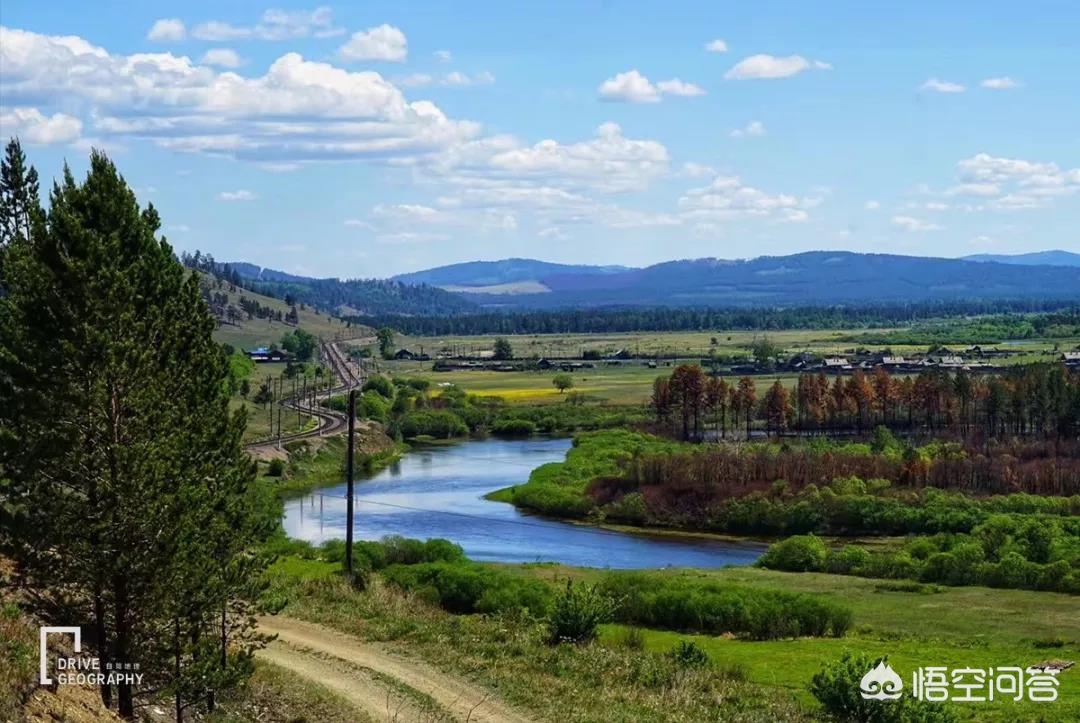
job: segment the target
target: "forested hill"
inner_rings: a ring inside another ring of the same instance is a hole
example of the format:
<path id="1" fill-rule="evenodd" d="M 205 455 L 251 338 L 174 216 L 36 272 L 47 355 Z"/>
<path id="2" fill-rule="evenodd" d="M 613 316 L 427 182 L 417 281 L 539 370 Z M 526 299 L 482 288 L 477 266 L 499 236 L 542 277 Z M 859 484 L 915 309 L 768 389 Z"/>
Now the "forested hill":
<path id="1" fill-rule="evenodd" d="M 1012 255 L 990 254 L 980 254 L 964 257 L 965 260 L 984 262 L 989 261 L 1008 264 L 1031 266 L 1037 265 L 1071 266 L 1080 267 L 1080 254 L 1062 250 L 1049 250 L 1037 252 Z"/>
<path id="2" fill-rule="evenodd" d="M 1080 268 L 1061 266 L 1021 266 L 998 263 L 879 254 L 861 254 L 846 252 L 810 252 L 795 255 L 734 261 L 715 259 L 680 260 L 604 275 L 559 274 L 537 279 L 547 291 L 507 297 L 478 293 L 463 294 L 466 298 L 489 308 L 555 308 L 608 306 L 738 307 L 920 302 L 925 301 L 1016 299 L 1080 299 Z"/>
<path id="3" fill-rule="evenodd" d="M 530 259 L 512 258 L 499 261 L 480 261 L 461 263 L 395 276 L 394 280 L 412 284 L 424 283 L 437 286 L 472 287 L 483 287 L 519 283 L 559 275 L 594 276 L 632 271 L 628 266 L 596 266 L 559 264 Z"/>
<path id="4" fill-rule="evenodd" d="M 197 253 L 192 256 L 185 255 L 184 262 L 186 266 L 208 270 L 213 269 L 215 274 L 232 280 L 239 285 L 254 292 L 284 300 L 290 305 L 300 303 L 342 316 L 347 315 L 417 314 L 432 315 L 461 314 L 478 310 L 474 303 L 458 295 L 433 286 L 406 284 L 395 280 L 363 279 L 311 278 L 265 268 L 247 262 L 217 263 L 213 258 Z"/>

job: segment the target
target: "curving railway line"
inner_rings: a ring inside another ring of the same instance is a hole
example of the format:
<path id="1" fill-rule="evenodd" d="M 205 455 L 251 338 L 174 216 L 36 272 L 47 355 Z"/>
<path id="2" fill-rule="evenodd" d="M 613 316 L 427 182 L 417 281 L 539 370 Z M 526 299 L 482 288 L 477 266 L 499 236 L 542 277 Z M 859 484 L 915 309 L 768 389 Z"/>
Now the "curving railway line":
<path id="1" fill-rule="evenodd" d="M 343 382 L 328 389 L 320 390 L 311 397 L 304 398 L 297 396 L 284 399 L 278 403 L 287 409 L 298 410 L 316 419 L 319 424 L 313 429 L 285 435 L 268 440 L 264 440 L 245 445 L 249 451 L 278 448 L 284 443 L 306 438 L 319 437 L 344 431 L 347 425 L 347 415 L 318 405 L 319 401 L 361 386 L 364 381 L 363 375 L 351 366 L 336 342 L 327 343 L 323 342 L 320 346 L 321 357 L 329 366 L 335 379 Z"/>

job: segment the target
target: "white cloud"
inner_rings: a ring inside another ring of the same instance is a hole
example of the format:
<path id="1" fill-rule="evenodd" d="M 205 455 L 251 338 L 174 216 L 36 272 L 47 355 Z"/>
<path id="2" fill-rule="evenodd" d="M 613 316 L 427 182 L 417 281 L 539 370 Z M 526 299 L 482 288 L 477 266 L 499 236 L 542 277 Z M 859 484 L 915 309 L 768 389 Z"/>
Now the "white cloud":
<path id="1" fill-rule="evenodd" d="M 994 183 L 961 183 L 948 188 L 945 192 L 945 196 L 964 196 L 993 197 L 1001 194 L 1001 190 L 1000 186 Z"/>
<path id="2" fill-rule="evenodd" d="M 948 81 L 944 81 L 936 78 L 931 78 L 922 84 L 919 89 L 935 92 L 944 93 L 963 93 L 966 89 L 964 85 Z"/>
<path id="3" fill-rule="evenodd" d="M 945 203 L 934 201 L 924 203 L 924 208 L 931 211 L 944 211 L 949 209 L 949 205 Z"/>
<path id="4" fill-rule="evenodd" d="M 807 211 L 818 205 L 821 199 L 781 194 L 771 194 L 757 188 L 743 184 L 739 177 L 722 175 L 716 177 L 709 186 L 689 190 L 677 202 L 683 218 L 700 222 L 713 223 L 720 221 L 748 218 L 771 218 L 776 220 L 801 222 L 809 218 Z"/>
<path id="5" fill-rule="evenodd" d="M 994 90 L 1005 90 L 1014 89 L 1021 86 L 1019 82 L 1007 76 L 1002 77 L 996 77 L 984 79 L 980 82 L 981 87 Z"/>
<path id="6" fill-rule="evenodd" d="M 705 45 L 706 52 L 721 53 L 727 52 L 729 48 L 724 40 L 720 39 L 714 39 Z"/>
<path id="7" fill-rule="evenodd" d="M 327 7 L 320 7 L 313 10 L 288 11 L 277 9 L 266 10 L 262 15 L 259 22 L 252 26 L 235 26 L 225 22 L 217 21 L 205 22 L 194 27 L 191 32 L 192 36 L 200 40 L 215 41 L 246 40 L 250 39 L 272 41 L 279 41 L 307 37 L 324 38 L 337 36 L 343 34 L 344 30 L 333 25 L 332 20 L 332 11 Z"/>
<path id="8" fill-rule="evenodd" d="M 536 235 L 541 238 L 553 240 L 567 240 L 569 237 L 561 228 L 552 226 L 539 229 Z"/>
<path id="9" fill-rule="evenodd" d="M 571 144 L 563 144 L 553 140 L 545 140 L 528 147 L 505 150 L 494 154 L 488 161 L 489 168 L 497 173 L 519 178 L 547 178 L 574 185 L 578 184 L 609 190 L 627 190 L 644 188 L 653 180 L 665 174 L 669 163 L 669 157 L 666 147 L 656 141 L 627 139 L 623 134 L 619 125 L 609 122 L 598 126 L 594 139 Z"/>
<path id="10" fill-rule="evenodd" d="M 226 191 L 220 192 L 217 196 L 217 200 L 222 201 L 232 202 L 235 201 L 253 201 L 258 199 L 258 195 L 250 190 L 240 189 L 235 191 Z"/>
<path id="11" fill-rule="evenodd" d="M 654 85 L 650 80 L 635 69 L 617 75 L 604 81 L 598 88 L 600 96 L 606 100 L 645 103 L 659 102 L 662 95 L 670 95 L 688 97 L 704 95 L 705 91 L 697 85 L 686 83 L 677 78 L 659 82 Z"/>
<path id="12" fill-rule="evenodd" d="M 217 48 L 206 51 L 200 60 L 201 64 L 233 69 L 240 67 L 244 63 L 236 51 L 226 48 Z"/>
<path id="13" fill-rule="evenodd" d="M 489 85 L 495 83 L 495 78 L 492 73 L 485 71 L 472 75 L 465 74 L 457 71 L 454 71 L 447 74 L 442 80 L 443 85 L 455 87 L 466 87 L 480 85 Z"/>
<path id="14" fill-rule="evenodd" d="M 799 55 L 781 57 L 764 54 L 757 54 L 743 59 L 724 74 L 725 79 L 733 80 L 786 78 L 810 69 L 831 70 L 831 64 L 819 60 L 811 61 Z"/>
<path id="15" fill-rule="evenodd" d="M 444 63 L 449 63 L 452 59 L 452 55 L 451 51 L 447 50 L 436 50 L 433 54 L 438 61 Z"/>
<path id="16" fill-rule="evenodd" d="M 15 107 L 8 109 L 0 109 L 0 137 L 6 138 L 16 136 L 29 145 L 48 145 L 74 142 L 81 136 L 83 124 L 78 118 L 62 113 L 56 113 L 50 116 L 43 115 L 36 107 Z"/>
<path id="17" fill-rule="evenodd" d="M 153 41 L 180 41 L 185 39 L 186 35 L 186 28 L 184 22 L 178 19 L 173 18 L 171 19 L 160 19 L 155 22 L 147 34 L 147 39 Z"/>
<path id="18" fill-rule="evenodd" d="M 880 209 L 881 205 L 879 201 L 875 200 L 868 200 L 865 204 L 865 208 L 868 210 L 876 210 Z"/>
<path id="19" fill-rule="evenodd" d="M 262 76 L 246 77 L 193 63 L 189 58 L 166 53 L 114 55 L 79 38 L 48 36 L 0 27 L 0 58 L 4 98 L 13 104 L 33 98 L 93 118 L 94 131 L 108 141 L 122 137 L 147 140 L 159 146 L 183 152 L 202 152 L 262 163 L 288 163 L 368 157 L 385 161 L 435 152 L 478 135 L 478 123 L 451 120 L 430 101 L 408 101 L 397 87 L 375 72 L 350 72 L 325 63 L 312 62 L 293 52 L 279 57 Z"/>
<path id="20" fill-rule="evenodd" d="M 958 162 L 958 170 L 961 178 L 981 182 L 1003 182 L 1011 180 L 1018 180 L 1035 176 L 1057 176 L 1061 171 L 1055 163 L 1032 162 L 1021 159 L 1014 159 L 992 156 L 986 153 L 980 153 L 972 157 Z"/>
<path id="21" fill-rule="evenodd" d="M 730 136 L 733 138 L 754 137 L 766 135 L 767 131 L 763 123 L 755 120 L 750 122 L 744 127 L 731 131 Z"/>
<path id="22" fill-rule="evenodd" d="M 707 94 L 702 88 L 694 84 L 685 82 L 677 78 L 658 82 L 657 87 L 662 94 L 684 97 L 695 97 Z"/>
<path id="23" fill-rule="evenodd" d="M 448 241 L 451 237 L 447 234 L 427 232 L 419 232 L 403 231 L 380 234 L 376 236 L 376 241 L 385 244 L 403 244 L 420 243 L 440 241 Z"/>
<path id="24" fill-rule="evenodd" d="M 942 227 L 936 224 L 923 221 L 919 219 L 909 216 L 898 215 L 892 217 L 891 221 L 893 225 L 897 226 L 908 232 L 923 232 L 940 230 Z"/>
<path id="25" fill-rule="evenodd" d="M 405 35 L 399 28 L 386 24 L 354 33 L 348 41 L 339 49 L 338 54 L 341 59 L 348 61 L 371 60 L 381 61 L 402 62 L 407 59 L 407 40 Z"/>
<path id="26" fill-rule="evenodd" d="M 345 220 L 343 224 L 345 227 L 352 228 L 359 228 L 371 230 L 375 228 L 374 225 L 367 221 L 361 219 L 351 218 Z"/>
<path id="27" fill-rule="evenodd" d="M 715 169 L 708 165 L 691 162 L 685 162 L 682 167 L 681 175 L 692 178 L 711 176 L 717 175 Z"/>

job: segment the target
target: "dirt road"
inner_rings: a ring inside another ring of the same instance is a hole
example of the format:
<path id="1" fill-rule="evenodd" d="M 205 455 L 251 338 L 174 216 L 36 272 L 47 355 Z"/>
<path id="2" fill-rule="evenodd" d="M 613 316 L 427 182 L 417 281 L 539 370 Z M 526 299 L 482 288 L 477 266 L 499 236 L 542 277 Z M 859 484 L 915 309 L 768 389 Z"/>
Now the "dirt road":
<path id="1" fill-rule="evenodd" d="M 366 642 L 322 626 L 289 618 L 275 616 L 259 618 L 260 631 L 277 635 L 278 639 L 258 656 L 333 690 L 376 721 L 458 721 L 470 723 L 532 723 L 532 719 L 512 709 L 489 693 L 464 680 L 441 672 L 425 664 L 400 657 L 381 644 Z"/>

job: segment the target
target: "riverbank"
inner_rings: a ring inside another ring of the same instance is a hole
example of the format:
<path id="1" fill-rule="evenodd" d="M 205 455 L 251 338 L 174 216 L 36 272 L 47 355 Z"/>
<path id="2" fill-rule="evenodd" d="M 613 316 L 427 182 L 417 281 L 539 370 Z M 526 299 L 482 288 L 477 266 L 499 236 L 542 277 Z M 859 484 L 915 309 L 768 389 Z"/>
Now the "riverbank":
<path id="1" fill-rule="evenodd" d="M 1080 647 L 1080 619 L 1075 614 L 1075 598 L 1058 594 L 982 588 L 903 587 L 893 583 L 825 574 L 794 574 L 751 568 L 712 570 L 656 570 L 646 578 L 817 596 L 850 607 L 853 626 L 844 638 L 798 636 L 775 640 L 755 640 L 733 635 L 707 635 L 604 624 L 597 642 L 580 646 L 547 646 L 542 625 L 527 612 L 454 615 L 424 600 L 427 593 L 407 593 L 375 572 L 362 592 L 352 589 L 337 574 L 337 562 L 283 558 L 269 572 L 283 614 L 318 623 L 363 640 L 376 641 L 490 690 L 541 720 L 710 721 L 820 721 L 824 713 L 807 688 L 815 673 L 851 649 L 873 656 L 885 656 L 906 682 L 919 666 L 976 667 L 1031 666 L 1050 659 L 1076 660 Z M 984 703 L 948 704 L 956 719 L 990 721 L 1070 720 L 1080 718 L 1080 676 L 1074 668 L 1059 675 L 1058 699 L 1052 703 L 1014 702 L 1011 696 Z M 600 583 L 610 572 L 560 565 L 477 564 L 526 581 L 539 581 L 558 592 L 572 579 L 575 585 Z M 707 655 L 703 669 L 682 670 L 673 664 L 672 649 L 691 641 Z"/>
<path id="2" fill-rule="evenodd" d="M 715 567 L 752 564 L 762 553 L 766 545 L 750 541 L 626 533 L 537 516 L 485 499 L 483 495 L 516 480 L 524 480 L 534 469 L 547 467 L 564 459 L 571 440 L 563 438 L 504 439 L 492 437 L 454 445 L 416 446 L 390 466 L 355 486 L 355 540 L 376 540 L 387 535 L 444 538 L 462 546 L 472 558 L 485 561 L 521 563 L 547 561 L 604 568 Z M 286 501 L 282 525 L 291 538 L 317 543 L 346 537 L 346 486 L 341 482 Z"/>

